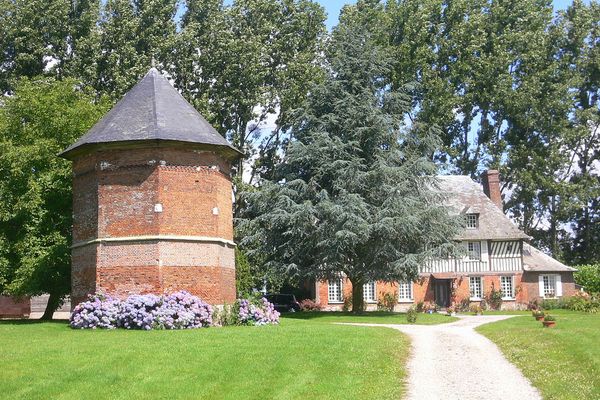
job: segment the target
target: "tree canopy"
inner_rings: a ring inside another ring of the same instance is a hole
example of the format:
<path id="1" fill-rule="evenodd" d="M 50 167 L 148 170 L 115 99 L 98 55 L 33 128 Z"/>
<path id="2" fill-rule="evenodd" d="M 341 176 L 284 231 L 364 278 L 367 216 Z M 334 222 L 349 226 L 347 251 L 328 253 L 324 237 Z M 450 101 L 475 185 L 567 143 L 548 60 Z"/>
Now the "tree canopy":
<path id="1" fill-rule="evenodd" d="M 106 110 L 106 104 L 94 104 L 94 96 L 79 89 L 73 80 L 57 81 L 51 78 L 30 80 L 22 79 L 15 89 L 13 96 L 5 99 L 0 111 L 0 292 L 16 295 L 36 295 L 50 293 L 48 318 L 66 295 L 70 293 L 70 252 L 72 219 L 71 166 L 69 161 L 57 157 L 57 154 L 88 130 Z"/>
<path id="2" fill-rule="evenodd" d="M 392 91 L 385 77 L 391 66 L 391 59 L 363 28 L 337 28 L 327 47 L 324 81 L 311 87 L 308 98 L 296 112 L 291 129 L 292 140 L 274 181 L 264 182 L 261 190 L 248 194 L 246 207 L 248 218 L 241 225 L 247 234 L 241 243 L 266 257 L 266 264 L 285 274 L 322 279 L 344 274 L 353 284 L 353 311 L 362 310 L 362 286 L 370 280 L 403 281 L 416 279 L 419 266 L 439 248 L 451 249 L 453 245 L 450 241 L 460 225 L 443 205 L 443 195 L 435 190 L 435 176 L 437 169 L 430 157 L 440 145 L 436 130 L 417 121 L 407 125 L 403 119 L 410 109 L 410 97 L 400 91 Z"/>
<path id="3" fill-rule="evenodd" d="M 600 135 L 598 120 L 600 114 L 599 63 L 600 4 L 593 0 L 589 5 L 577 0 L 565 10 L 554 13 L 551 2 L 546 0 L 501 1 L 493 0 L 463 1 L 435 0 L 359 0 L 356 4 L 345 8 L 339 24 L 368 26 L 378 40 L 394 57 L 394 65 L 389 77 L 394 88 L 401 90 L 409 82 L 418 82 L 412 91 L 412 117 L 441 127 L 443 147 L 434 157 L 444 171 L 470 175 L 476 180 L 484 168 L 500 169 L 505 209 L 534 240 L 534 244 L 568 263 L 595 262 L 600 254 L 594 246 L 598 241 L 598 200 L 600 196 Z"/>
<path id="4" fill-rule="evenodd" d="M 54 85 L 66 80 L 80 88 L 88 100 L 110 99 L 114 103 L 154 64 L 171 78 L 175 86 L 230 141 L 249 156 L 236 167 L 236 217 L 245 212 L 239 199 L 244 191 L 260 191 L 263 180 L 277 182 L 289 164 L 288 151 L 299 152 L 291 142 L 305 143 L 297 110 L 300 106 L 307 121 L 331 115 L 323 111 L 312 111 L 304 103 L 314 86 L 330 78 L 333 63 L 329 41 L 344 31 L 367 26 L 369 38 L 390 57 L 380 74 L 380 97 L 399 98 L 403 123 L 420 132 L 438 126 L 440 141 L 430 156 L 443 173 L 467 174 L 477 179 L 484 168 L 500 169 L 505 210 L 533 239 L 534 244 L 567 264 L 598 263 L 600 257 L 600 3 L 576 0 L 564 10 L 555 11 L 550 0 L 360 0 L 343 8 L 335 33 L 326 33 L 324 8 L 312 0 L 77 0 L 0 0 L 0 105 L 5 119 L 19 96 L 43 98 L 46 94 L 23 90 L 20 82 L 28 79 Z M 27 254 L 14 252 L 16 238 L 8 237 L 2 247 L 4 270 L 16 267 Z M 270 275 L 275 283 L 274 271 L 259 258 L 249 257 L 253 273 Z M 66 200 L 48 207 L 47 211 L 70 213 Z M 5 291 L 17 275 L 11 271 L 0 284 Z M 43 258 L 35 257 L 26 261 L 44 270 Z M 45 97 L 58 109 L 62 99 Z M 54 241 L 51 231 L 37 239 Z M 47 133 L 39 129 L 40 143 L 47 139 Z M 66 244 L 69 239 L 68 232 L 59 229 Z M 58 192 L 70 199 L 69 188 Z M 0 208 L 9 210 L 13 203 L 4 203 Z M 61 163 L 47 165 L 60 171 Z M 29 171 L 26 159 L 22 171 Z M 238 228 L 237 240 L 244 235 Z"/>

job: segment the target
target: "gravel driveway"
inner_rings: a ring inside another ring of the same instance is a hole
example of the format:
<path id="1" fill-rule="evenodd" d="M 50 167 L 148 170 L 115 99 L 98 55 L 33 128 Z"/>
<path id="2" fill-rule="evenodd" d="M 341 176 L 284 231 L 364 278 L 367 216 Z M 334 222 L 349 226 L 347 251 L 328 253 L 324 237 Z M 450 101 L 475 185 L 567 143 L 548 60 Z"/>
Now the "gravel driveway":
<path id="1" fill-rule="evenodd" d="M 410 336 L 412 344 L 411 354 L 408 364 L 408 388 L 407 399 L 414 400 L 454 399 L 461 400 L 542 400 L 539 393 L 514 365 L 507 361 L 495 344 L 475 331 L 474 328 L 482 324 L 502 320 L 512 316 L 461 316 L 459 321 L 453 323 L 429 326 L 419 325 L 383 325 L 401 331 Z M 381 324 L 351 324 L 355 325 L 382 326 Z"/>

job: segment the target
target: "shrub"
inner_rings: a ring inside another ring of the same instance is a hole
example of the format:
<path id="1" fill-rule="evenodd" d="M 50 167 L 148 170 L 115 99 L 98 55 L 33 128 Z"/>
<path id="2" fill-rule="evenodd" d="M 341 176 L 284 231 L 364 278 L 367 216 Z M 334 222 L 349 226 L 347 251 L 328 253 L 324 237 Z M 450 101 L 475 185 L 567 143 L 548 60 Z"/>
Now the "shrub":
<path id="1" fill-rule="evenodd" d="M 380 296 L 380 300 L 378 301 L 377 308 L 380 311 L 384 311 L 393 312 L 397 302 L 397 297 L 395 294 L 391 293 L 386 293 L 382 296 Z"/>
<path id="2" fill-rule="evenodd" d="M 352 308 L 352 297 L 350 296 L 345 296 L 343 300 L 343 304 L 342 309 L 344 312 L 347 312 L 351 310 Z"/>
<path id="3" fill-rule="evenodd" d="M 419 313 L 424 312 L 424 303 L 423 301 L 419 301 L 416 305 L 416 311 Z"/>
<path id="4" fill-rule="evenodd" d="M 275 310 L 274 305 L 265 298 L 261 298 L 260 300 L 249 299 L 242 299 L 238 300 L 238 320 L 241 325 L 255 325 L 278 324 L 280 313 Z"/>
<path id="5" fill-rule="evenodd" d="M 538 299 L 536 298 L 528 303 L 527 308 L 527 310 L 533 310 L 531 311 L 539 310 L 540 308 L 540 303 Z"/>
<path id="6" fill-rule="evenodd" d="M 498 310 L 501 308 L 502 302 L 502 292 L 499 290 L 495 290 L 493 287 L 490 292 L 486 295 L 486 302 L 490 309 L 494 310 Z"/>
<path id="7" fill-rule="evenodd" d="M 161 297 L 151 294 L 145 295 L 132 295 L 122 302 L 120 309 L 118 321 L 119 326 L 128 329 L 138 329 L 149 330 L 153 328 L 155 319 L 155 315 L 158 308 L 162 303 Z"/>
<path id="8" fill-rule="evenodd" d="M 483 297 L 479 303 L 479 307 L 480 307 L 482 311 L 489 310 L 488 303 L 485 297 L 484 298 Z"/>
<path id="9" fill-rule="evenodd" d="M 438 310 L 438 305 L 432 302 L 425 302 L 422 307 L 422 311 L 425 313 L 432 313 Z"/>
<path id="10" fill-rule="evenodd" d="M 216 326 L 243 325 L 257 325 L 278 324 L 280 314 L 274 309 L 274 305 L 259 294 L 245 299 L 238 299 L 234 304 L 230 305 L 225 304 L 222 309 L 218 310 L 215 314 L 214 320 Z"/>
<path id="11" fill-rule="evenodd" d="M 211 326 L 213 313 L 212 307 L 198 298 L 185 291 L 181 291 L 168 295 L 157 296 L 152 294 L 142 295 L 131 295 L 126 300 L 122 301 L 101 295 L 92 296 L 89 301 L 83 302 L 76 306 L 70 320 L 71 328 L 105 328 L 110 329 L 119 327 L 127 329 L 140 329 L 144 330 L 157 329 L 187 329 Z"/>
<path id="12" fill-rule="evenodd" d="M 457 312 L 465 312 L 469 311 L 470 307 L 470 299 L 468 298 L 464 298 L 455 306 Z"/>
<path id="13" fill-rule="evenodd" d="M 577 270 L 574 274 L 574 278 L 576 283 L 584 287 L 585 291 L 591 294 L 594 293 L 600 293 L 600 264 L 594 264 L 592 265 L 586 265 L 576 266 Z"/>
<path id="14" fill-rule="evenodd" d="M 75 307 L 70 317 L 70 327 L 77 329 L 94 329 L 98 328 L 107 329 L 115 329 L 118 325 L 118 319 L 120 303 L 119 300 L 101 294 L 89 295 L 88 301 L 81 302 Z"/>
<path id="15" fill-rule="evenodd" d="M 536 310 L 532 311 L 532 316 L 535 317 L 542 317 L 546 314 L 543 311 L 539 310 Z"/>
<path id="16" fill-rule="evenodd" d="M 162 296 L 162 303 L 156 313 L 155 322 L 155 328 L 160 329 L 191 329 L 211 326 L 213 322 L 213 310 L 211 306 L 198 298 L 185 291 L 180 291 L 167 296 Z"/>
<path id="17" fill-rule="evenodd" d="M 406 318 L 408 323 L 414 323 L 417 321 L 418 315 L 417 308 L 416 310 L 415 306 L 411 306 L 408 310 L 406 314 Z"/>
<path id="18" fill-rule="evenodd" d="M 483 314 L 483 308 L 479 305 L 475 304 L 470 306 L 470 312 L 472 312 L 474 314 Z"/>
<path id="19" fill-rule="evenodd" d="M 215 310 L 213 314 L 213 326 L 228 326 L 237 324 L 237 310 L 235 311 L 232 305 L 225 304 L 222 308 Z"/>
<path id="20" fill-rule="evenodd" d="M 597 313 L 600 309 L 600 295 L 596 294 L 594 295 L 590 295 L 586 293 L 578 293 L 573 296 L 564 299 L 567 308 L 571 310 L 584 312 Z"/>
<path id="21" fill-rule="evenodd" d="M 566 302 L 561 299 L 542 299 L 540 303 L 540 308 L 544 310 L 559 309 L 567 308 L 566 307 Z"/>
<path id="22" fill-rule="evenodd" d="M 237 300 L 235 304 L 230 306 L 226 305 L 215 313 L 210 305 L 187 292 L 183 291 L 167 295 L 131 295 L 126 300 L 121 301 L 102 295 L 91 296 L 89 300 L 76 306 L 71 316 L 70 325 L 74 328 L 104 328 L 108 329 L 117 328 L 150 330 L 155 329 L 189 329 L 213 326 L 236 325 L 256 325 L 275 324 L 279 323 L 279 314 L 274 308 L 273 304 L 264 298 L 258 297 Z"/>
<path id="23" fill-rule="evenodd" d="M 318 303 L 311 299 L 305 299 L 300 302 L 300 307 L 301 311 L 320 311 L 323 307 Z"/>

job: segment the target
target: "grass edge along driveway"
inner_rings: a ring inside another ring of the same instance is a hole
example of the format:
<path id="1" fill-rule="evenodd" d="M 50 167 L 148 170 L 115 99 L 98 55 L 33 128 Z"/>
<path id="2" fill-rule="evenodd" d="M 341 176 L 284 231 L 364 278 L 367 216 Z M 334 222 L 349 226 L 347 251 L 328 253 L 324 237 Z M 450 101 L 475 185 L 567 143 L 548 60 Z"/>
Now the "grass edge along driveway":
<path id="1" fill-rule="evenodd" d="M 515 364 L 542 394 L 545 400 L 582 399 L 600 399 L 600 315 L 559 310 L 548 312 L 557 317 L 557 324 L 555 328 L 543 328 L 541 323 L 533 319 L 530 314 L 480 326 L 476 330 L 497 344 L 508 360 Z"/>
<path id="2" fill-rule="evenodd" d="M 348 323 L 369 323 L 392 324 L 407 324 L 406 313 L 376 311 L 372 311 L 356 314 L 349 312 L 321 311 L 310 312 L 288 313 L 284 315 L 284 318 L 305 320 L 313 322 Z M 428 314 L 426 313 L 418 313 L 416 325 L 434 325 L 453 322 L 458 320 L 458 318 L 439 313 Z"/>
<path id="3" fill-rule="evenodd" d="M 181 331 L 92 331 L 72 330 L 63 322 L 0 322 L 0 351 L 3 363 L 0 382 L 0 393 L 10 399 L 147 399 L 216 399 L 368 399 L 399 399 L 404 394 L 405 368 L 409 347 L 407 337 L 393 330 L 334 325 L 329 321 L 283 318 L 280 326 L 215 328 Z"/>

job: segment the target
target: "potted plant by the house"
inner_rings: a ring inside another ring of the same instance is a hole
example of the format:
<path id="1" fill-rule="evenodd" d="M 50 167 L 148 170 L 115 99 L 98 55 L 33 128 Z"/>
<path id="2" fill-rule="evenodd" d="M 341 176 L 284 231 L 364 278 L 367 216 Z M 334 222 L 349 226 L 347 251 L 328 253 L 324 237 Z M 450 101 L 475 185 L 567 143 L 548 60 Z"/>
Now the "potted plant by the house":
<path id="1" fill-rule="evenodd" d="M 556 323 L 556 318 L 550 315 L 546 315 L 544 318 L 544 320 L 542 322 L 544 327 L 554 327 Z"/>
<path id="2" fill-rule="evenodd" d="M 483 308 L 479 305 L 473 305 L 470 307 L 470 311 L 474 314 L 472 315 L 482 315 L 483 313 Z"/>
<path id="3" fill-rule="evenodd" d="M 455 316 L 456 314 L 456 307 L 451 305 L 446 308 L 446 312 L 448 316 Z"/>
<path id="4" fill-rule="evenodd" d="M 537 321 L 540 321 L 544 319 L 545 315 L 545 313 L 541 310 L 536 310 L 532 312 L 532 314 Z"/>

